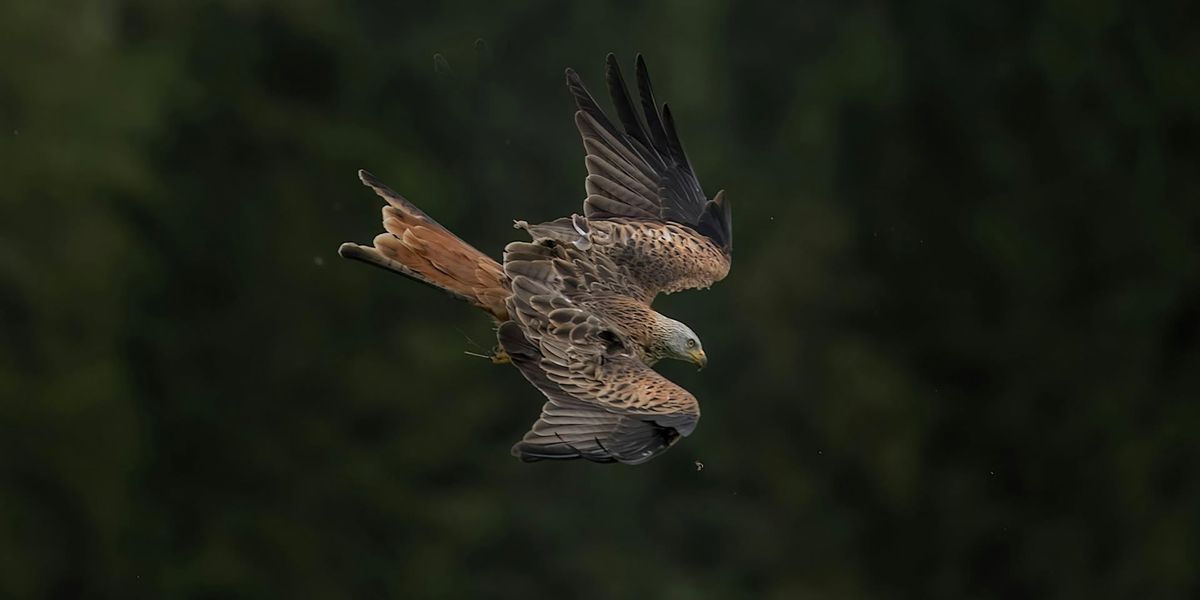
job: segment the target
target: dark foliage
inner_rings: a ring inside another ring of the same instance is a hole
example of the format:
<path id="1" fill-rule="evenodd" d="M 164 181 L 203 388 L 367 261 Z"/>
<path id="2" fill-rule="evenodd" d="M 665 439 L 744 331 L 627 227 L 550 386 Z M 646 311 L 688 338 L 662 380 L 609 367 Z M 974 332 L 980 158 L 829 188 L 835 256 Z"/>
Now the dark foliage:
<path id="1" fill-rule="evenodd" d="M 1179 598 L 1200 596 L 1200 81 L 1196 6 L 1177 2 L 763 2 L 597 3 L 69 0 L 0 4 L 0 597 L 72 597 Z M 658 306 L 700 332 L 712 363 L 703 373 L 671 364 L 662 369 L 701 398 L 704 415 L 692 437 L 648 465 L 522 464 L 508 454 L 544 401 L 514 370 L 462 355 L 495 344 L 483 315 L 407 280 L 336 258 L 338 244 L 375 235 L 379 201 L 354 175 L 366 167 L 477 247 L 499 252 L 517 218 L 539 223 L 581 209 L 584 167 L 562 70 L 569 65 L 600 90 L 608 50 L 627 62 L 644 52 L 705 190 L 728 189 L 739 235 L 731 277 L 708 292 L 671 295 Z"/>

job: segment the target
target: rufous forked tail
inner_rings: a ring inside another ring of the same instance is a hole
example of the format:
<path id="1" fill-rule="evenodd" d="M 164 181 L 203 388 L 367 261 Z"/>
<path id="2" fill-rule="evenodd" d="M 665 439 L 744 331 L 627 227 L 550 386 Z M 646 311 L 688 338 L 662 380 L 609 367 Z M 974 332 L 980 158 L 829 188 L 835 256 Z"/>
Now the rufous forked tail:
<path id="1" fill-rule="evenodd" d="M 339 253 L 342 257 L 361 261 L 396 272 L 440 289 L 487 312 L 500 323 L 509 319 L 504 301 L 509 294 L 501 265 L 443 227 L 410 202 L 383 184 L 370 173 L 359 170 L 360 180 L 387 202 L 382 213 L 384 232 L 375 237 L 371 246 L 348 243 L 340 245 Z"/>

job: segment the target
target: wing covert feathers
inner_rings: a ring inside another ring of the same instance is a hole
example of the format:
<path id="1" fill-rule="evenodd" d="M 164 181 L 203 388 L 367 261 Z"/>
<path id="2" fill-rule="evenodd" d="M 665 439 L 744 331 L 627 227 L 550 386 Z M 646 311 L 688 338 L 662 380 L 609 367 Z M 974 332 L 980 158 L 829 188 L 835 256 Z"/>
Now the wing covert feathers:
<path id="1" fill-rule="evenodd" d="M 610 263 L 595 264 L 580 250 L 549 240 L 543 243 L 513 242 L 506 247 L 504 268 L 513 290 L 507 308 L 513 319 L 499 326 L 498 341 L 527 380 L 547 397 L 541 418 L 512 452 L 525 460 L 581 458 L 599 462 L 640 463 L 667 449 L 682 435 L 689 435 L 700 415 L 694 396 L 647 367 L 638 359 L 618 324 L 609 322 L 586 307 L 588 292 L 614 285 L 604 274 Z"/>

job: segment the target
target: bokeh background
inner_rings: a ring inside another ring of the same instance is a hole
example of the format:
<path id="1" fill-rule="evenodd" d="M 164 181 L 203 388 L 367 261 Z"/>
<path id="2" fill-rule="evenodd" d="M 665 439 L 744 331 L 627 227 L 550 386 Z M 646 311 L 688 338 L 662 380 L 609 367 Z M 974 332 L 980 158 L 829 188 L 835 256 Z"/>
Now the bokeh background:
<path id="1" fill-rule="evenodd" d="M 504 2 L 20 0 L 0 3 L 0 597 L 356 598 L 527 597 L 631 598 L 1196 598 L 1200 587 L 1200 76 L 1199 14 L 1194 3 L 1088 2 Z M 712 360 L 705 372 L 670 363 L 660 369 L 700 397 L 705 415 L 694 435 L 649 465 L 521 464 L 507 454 L 543 402 L 515 371 L 463 354 L 495 343 L 484 315 L 408 280 L 336 258 L 340 242 L 369 240 L 378 230 L 379 201 L 354 176 L 366 167 L 478 247 L 498 255 L 514 219 L 547 220 L 581 208 L 584 167 L 562 69 L 572 65 L 600 92 L 604 54 L 614 50 L 628 67 L 642 51 L 709 194 L 724 187 L 735 208 L 735 261 L 731 277 L 710 291 L 661 298 L 658 308 L 695 326 Z"/>

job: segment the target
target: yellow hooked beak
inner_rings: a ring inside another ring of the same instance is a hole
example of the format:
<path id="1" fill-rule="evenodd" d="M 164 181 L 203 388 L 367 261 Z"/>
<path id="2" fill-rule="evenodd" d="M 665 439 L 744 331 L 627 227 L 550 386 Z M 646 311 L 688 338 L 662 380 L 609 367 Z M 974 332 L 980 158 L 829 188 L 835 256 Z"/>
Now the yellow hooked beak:
<path id="1" fill-rule="evenodd" d="M 702 349 L 696 349 L 689 352 L 689 353 L 693 363 L 697 364 L 700 368 L 704 368 L 707 364 L 707 357 Z"/>

